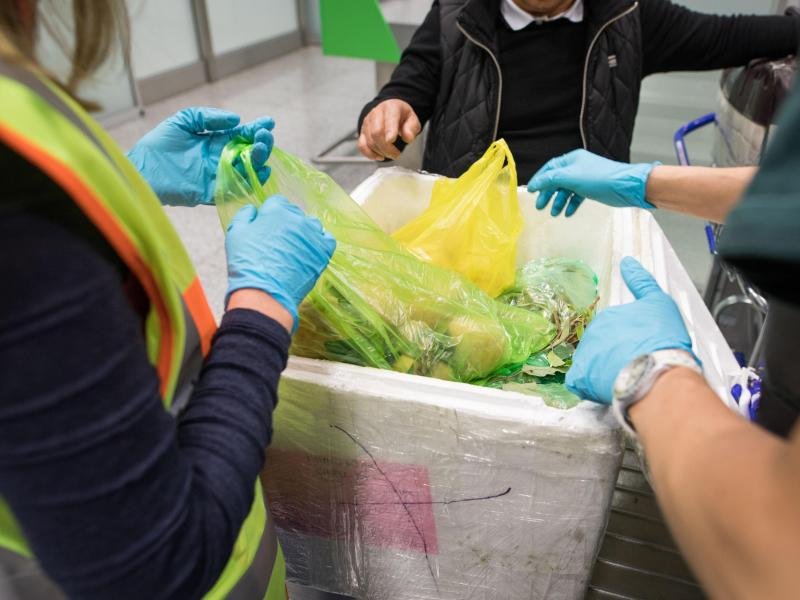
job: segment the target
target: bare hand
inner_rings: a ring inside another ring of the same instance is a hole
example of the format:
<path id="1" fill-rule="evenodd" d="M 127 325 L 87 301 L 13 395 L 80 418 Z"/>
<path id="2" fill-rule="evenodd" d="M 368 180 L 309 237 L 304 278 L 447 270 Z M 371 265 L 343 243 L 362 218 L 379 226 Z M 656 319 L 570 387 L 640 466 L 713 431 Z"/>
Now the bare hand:
<path id="1" fill-rule="evenodd" d="M 358 143 L 359 149 L 363 155 L 372 160 L 382 161 L 386 159 L 396 160 L 400 157 L 401 153 L 394 144 L 399 136 L 408 145 L 421 133 L 422 126 L 412 107 L 407 102 L 396 99 L 391 99 L 382 102 L 370 111 L 363 121 Z"/>
<path id="2" fill-rule="evenodd" d="M 233 292 L 230 297 L 226 310 L 231 310 L 239 308 L 243 308 L 253 310 L 261 313 L 268 317 L 272 318 L 280 324 L 291 334 L 293 330 L 294 323 L 294 319 L 290 312 L 286 309 L 270 295 L 262 290 L 254 289 L 240 289 Z"/>

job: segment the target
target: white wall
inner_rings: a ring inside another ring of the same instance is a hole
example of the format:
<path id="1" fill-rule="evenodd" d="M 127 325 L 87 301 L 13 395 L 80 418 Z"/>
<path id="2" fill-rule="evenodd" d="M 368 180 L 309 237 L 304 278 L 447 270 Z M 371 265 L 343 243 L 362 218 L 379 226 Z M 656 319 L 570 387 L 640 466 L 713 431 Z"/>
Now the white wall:
<path id="1" fill-rule="evenodd" d="M 219 55 L 230 51 L 274 38 L 298 30 L 299 26 L 297 16 L 296 0 L 207 0 L 207 9 L 211 32 L 212 44 L 215 55 Z"/>
<path id="2" fill-rule="evenodd" d="M 190 0 L 127 0 L 131 21 L 132 45 L 132 66 L 137 79 L 142 79 L 194 63 L 200 59 L 194 20 Z"/>

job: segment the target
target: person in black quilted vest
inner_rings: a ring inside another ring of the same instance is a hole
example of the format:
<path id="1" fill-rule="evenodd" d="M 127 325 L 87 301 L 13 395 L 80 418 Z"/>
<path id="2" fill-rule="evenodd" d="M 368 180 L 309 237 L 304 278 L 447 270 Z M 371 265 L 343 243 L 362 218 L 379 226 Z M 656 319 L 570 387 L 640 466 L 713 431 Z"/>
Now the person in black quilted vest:
<path id="1" fill-rule="evenodd" d="M 397 159 L 404 143 L 410 143 L 428 122 L 429 130 L 423 163 L 424 170 L 449 176 L 460 176 L 496 139 L 505 138 L 515 156 L 520 180 L 525 181 L 549 159 L 581 147 L 613 160 L 628 161 L 642 78 L 659 72 L 714 69 L 742 65 L 755 58 L 779 58 L 795 52 L 800 42 L 799 20 L 791 16 L 721 16 L 698 13 L 664 0 L 436 0 L 405 52 L 390 81 L 363 110 L 359 119 L 359 148 L 364 155 L 374 160 Z"/>

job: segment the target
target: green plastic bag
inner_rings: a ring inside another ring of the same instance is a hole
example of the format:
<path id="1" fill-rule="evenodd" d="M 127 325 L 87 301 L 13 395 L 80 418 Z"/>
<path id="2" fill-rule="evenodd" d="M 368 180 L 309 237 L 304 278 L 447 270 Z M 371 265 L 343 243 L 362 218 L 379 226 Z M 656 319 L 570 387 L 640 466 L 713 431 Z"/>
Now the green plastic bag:
<path id="1" fill-rule="evenodd" d="M 223 227 L 244 204 L 260 205 L 264 199 L 279 193 L 320 220 L 325 228 L 337 239 L 337 249 L 328 268 L 300 309 L 300 325 L 290 350 L 295 355 L 350 363 L 464 382 L 484 378 L 507 364 L 519 363 L 550 345 L 556 330 L 543 314 L 518 308 L 494 300 L 458 273 L 419 260 L 389 236 L 328 176 L 276 147 L 270 158 L 271 175 L 265 186 L 260 186 L 249 159 L 249 145 L 235 140 L 224 149 L 220 162 L 215 199 Z M 242 176 L 233 166 L 240 154 L 248 176 Z"/>
<path id="2" fill-rule="evenodd" d="M 504 293 L 498 300 L 513 306 L 536 311 L 555 324 L 558 333 L 551 343 L 553 347 L 563 344 L 576 344 L 581 337 L 586 326 L 593 317 L 598 300 L 598 279 L 594 272 L 582 261 L 569 260 L 561 258 L 541 258 L 528 263 L 518 270 L 515 285 Z"/>
<path id="3" fill-rule="evenodd" d="M 593 318 L 598 301 L 597 276 L 584 262 L 558 258 L 543 258 L 529 262 L 518 271 L 515 285 L 497 300 L 513 306 L 536 312 L 556 325 L 557 333 L 547 348 L 531 356 L 521 364 L 506 366 L 479 383 L 485 386 L 539 396 L 550 406 L 565 409 L 573 407 L 580 402 L 579 398 L 567 390 L 564 384 L 565 375 L 571 366 L 573 354 L 586 326 Z"/>

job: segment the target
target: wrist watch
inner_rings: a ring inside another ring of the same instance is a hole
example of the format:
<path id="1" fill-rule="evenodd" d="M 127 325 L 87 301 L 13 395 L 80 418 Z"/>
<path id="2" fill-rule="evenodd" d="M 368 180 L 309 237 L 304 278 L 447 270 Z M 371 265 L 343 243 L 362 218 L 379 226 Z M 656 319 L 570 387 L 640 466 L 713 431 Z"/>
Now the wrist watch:
<path id="1" fill-rule="evenodd" d="M 679 349 L 670 349 L 657 351 L 643 355 L 633 360 L 620 372 L 614 383 L 612 408 L 617 418 L 627 433 L 636 438 L 636 433 L 629 416 L 629 408 L 644 398 L 651 390 L 659 376 L 673 368 L 680 367 L 687 367 L 702 376 L 702 369 L 691 352 Z"/>

